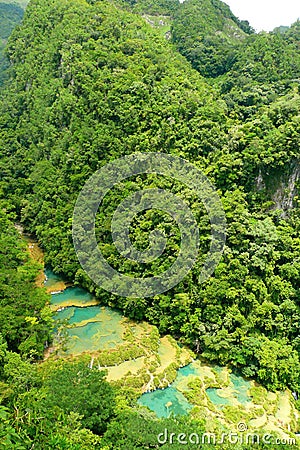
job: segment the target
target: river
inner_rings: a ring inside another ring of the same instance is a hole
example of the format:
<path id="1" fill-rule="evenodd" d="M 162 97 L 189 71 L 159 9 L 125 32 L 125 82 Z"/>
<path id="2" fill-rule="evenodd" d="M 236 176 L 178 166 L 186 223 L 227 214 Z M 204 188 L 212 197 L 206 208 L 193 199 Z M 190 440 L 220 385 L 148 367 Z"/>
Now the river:
<path id="1" fill-rule="evenodd" d="M 90 293 L 78 286 L 73 286 L 46 267 L 37 280 L 38 285 L 43 284 L 51 296 L 51 305 L 56 321 L 56 333 L 53 346 L 47 357 L 65 357 L 84 356 L 89 366 L 107 370 L 107 380 L 120 386 L 131 386 L 136 392 L 136 397 L 140 406 L 146 406 L 155 413 L 157 417 L 165 417 L 191 414 L 197 417 L 204 417 L 212 423 L 216 419 L 221 424 L 229 424 L 233 421 L 246 421 L 247 426 L 256 430 L 262 427 L 270 432 L 275 431 L 287 436 L 286 432 L 296 426 L 295 421 L 299 416 L 295 408 L 289 391 L 272 393 L 252 381 L 232 373 L 228 367 L 212 366 L 199 360 L 195 360 L 195 355 L 188 349 L 180 347 L 171 336 L 160 337 L 156 328 L 145 322 L 136 323 L 123 316 L 121 312 L 100 304 Z M 43 264 L 43 254 L 34 240 L 26 237 L 31 256 Z M 65 341 L 61 341 L 61 329 L 64 329 Z"/>

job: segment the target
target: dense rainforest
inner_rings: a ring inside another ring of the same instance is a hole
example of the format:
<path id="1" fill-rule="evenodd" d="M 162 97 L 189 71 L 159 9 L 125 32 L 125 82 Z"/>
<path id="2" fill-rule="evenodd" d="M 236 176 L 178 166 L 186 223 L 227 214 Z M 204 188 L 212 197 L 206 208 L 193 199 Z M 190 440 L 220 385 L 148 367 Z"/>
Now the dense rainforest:
<path id="1" fill-rule="evenodd" d="M 45 264 L 92 292 L 104 304 L 119 308 L 130 319 L 147 321 L 157 326 L 161 334 L 169 333 L 209 361 L 227 365 L 247 377 L 252 377 L 270 390 L 288 388 L 300 395 L 300 237 L 300 214 L 298 197 L 300 124 L 300 23 L 269 33 L 255 33 L 247 21 L 240 21 L 220 0 L 153 1 L 31 0 L 26 9 L 22 24 L 14 29 L 5 50 L 9 63 L 5 69 L 7 78 L 0 92 L 0 265 L 1 403 L 0 448 L 75 449 L 133 449 L 158 448 L 156 436 L 172 423 L 173 430 L 203 430 L 201 423 L 169 419 L 157 421 L 151 413 L 139 412 L 131 396 L 114 390 L 98 371 L 87 368 L 82 361 L 38 363 L 51 336 L 53 325 L 44 290 L 33 285 L 39 267 L 28 260 L 24 246 L 12 224 L 18 219 L 27 231 L 35 235 L 45 252 Z M 97 236 L 102 253 L 118 272 L 144 277 L 158 273 L 171 265 L 180 252 L 180 233 L 176 223 L 160 210 L 146 210 L 131 223 L 130 237 L 138 249 L 147 249 L 149 232 L 158 227 L 169 236 L 165 252 L 157 260 L 141 265 L 120 256 L 111 239 L 109 225 L 119 202 L 135 191 L 147 187 L 164 188 L 182 197 L 189 205 L 197 219 L 200 232 L 199 260 L 185 279 L 169 291 L 151 298 L 125 298 L 112 295 L 95 285 L 80 267 L 72 243 L 72 215 L 77 195 L 90 175 L 110 161 L 138 151 L 145 152 L 164 152 L 187 159 L 207 175 L 220 194 L 227 221 L 227 240 L 222 260 L 212 276 L 201 285 L 197 282 L 210 240 L 210 224 L 204 206 L 194 193 L 170 178 L 152 175 L 131 179 L 114 188 L 100 207 L 97 217 Z M 0 5 L 1 38 L 4 42 L 23 14 L 18 5 Z M 169 34 L 145 20 L 145 14 L 160 16 L 170 22 Z M 68 394 L 68 383 L 81 386 L 75 392 Z M 95 395 L 96 391 L 102 392 L 101 408 Z M 164 444 L 159 447 L 175 449 L 180 446 Z"/>
<path id="2" fill-rule="evenodd" d="M 5 71 L 9 64 L 4 51 L 7 40 L 11 33 L 14 28 L 20 23 L 23 16 L 24 11 L 19 4 L 12 3 L 0 2 L 0 87 L 3 83 L 5 78 Z"/>

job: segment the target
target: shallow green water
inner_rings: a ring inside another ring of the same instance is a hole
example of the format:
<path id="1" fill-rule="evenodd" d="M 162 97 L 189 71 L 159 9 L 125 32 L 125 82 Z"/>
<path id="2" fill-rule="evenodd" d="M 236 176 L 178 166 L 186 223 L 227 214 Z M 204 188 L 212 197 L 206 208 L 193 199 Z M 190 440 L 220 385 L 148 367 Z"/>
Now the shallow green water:
<path id="1" fill-rule="evenodd" d="M 70 287 L 59 293 L 51 295 L 51 303 L 57 305 L 63 304 L 65 303 L 74 301 L 75 302 L 79 302 L 84 306 L 85 303 L 87 303 L 93 299 L 93 296 L 87 291 L 79 287 Z"/>
<path id="2" fill-rule="evenodd" d="M 114 348 L 119 344 L 123 342 L 122 339 L 121 334 L 116 330 L 104 336 L 105 331 L 99 326 L 99 322 L 92 322 L 80 327 L 80 326 L 73 328 L 68 329 L 68 334 L 70 339 L 68 342 L 68 348 L 67 353 L 72 354 L 79 354 L 86 351 L 91 352 L 99 350 Z"/>
<path id="3" fill-rule="evenodd" d="M 221 406 L 230 405 L 234 403 L 234 399 L 237 399 L 240 404 L 244 405 L 252 400 L 251 399 L 248 394 L 248 392 L 251 386 L 250 382 L 246 380 L 242 377 L 232 373 L 229 375 L 230 383 L 231 381 L 232 395 L 226 399 L 218 394 L 222 391 L 216 388 L 210 388 L 206 390 L 206 392 L 210 400 L 217 406 Z"/>
<path id="4" fill-rule="evenodd" d="M 231 403 L 229 399 L 228 398 L 224 398 L 218 395 L 218 389 L 214 388 L 209 388 L 205 390 L 211 402 L 215 405 L 220 407 L 223 406 L 230 405 Z"/>
<path id="5" fill-rule="evenodd" d="M 158 417 L 168 417 L 169 414 L 178 415 L 185 415 L 192 409 L 193 405 L 190 404 L 184 396 L 177 388 L 181 385 L 181 390 L 185 391 L 187 388 L 188 376 L 192 380 L 196 375 L 200 376 L 201 366 L 198 367 L 192 363 L 178 370 L 176 379 L 171 386 L 163 390 L 158 390 L 143 394 L 138 401 L 141 405 L 149 407 Z M 213 404 L 221 409 L 224 406 L 233 404 L 236 398 L 243 405 L 251 400 L 248 394 L 248 392 L 251 383 L 241 377 L 230 373 L 230 377 L 232 393 L 227 399 L 219 395 L 222 391 L 222 389 L 210 388 L 205 391 Z M 224 368 L 214 367 L 220 374 Z M 167 408 L 166 404 L 172 401 L 172 405 Z"/>
<path id="6" fill-rule="evenodd" d="M 180 381 L 180 378 L 189 376 L 190 375 L 197 375 L 197 370 L 193 365 L 192 363 L 178 370 L 178 374 L 176 380 L 177 382 Z"/>
<path id="7" fill-rule="evenodd" d="M 122 325 L 123 316 L 118 312 L 108 307 L 94 306 L 85 306 L 89 301 L 93 300 L 93 296 L 88 292 L 81 288 L 72 286 L 67 288 L 62 292 L 51 295 L 51 304 L 61 306 L 61 309 L 55 313 L 54 318 L 58 321 L 66 320 L 70 326 L 67 329 L 67 334 L 69 338 L 67 344 L 67 354 L 77 354 L 88 351 L 91 352 L 103 349 L 113 348 L 122 343 L 123 341 L 122 337 L 124 329 Z M 47 269 L 45 273 L 47 277 L 46 287 L 53 286 L 62 280 L 59 276 L 55 275 L 52 271 Z M 74 301 L 75 305 L 81 304 L 82 306 L 71 306 Z M 65 307 L 64 304 L 71 305 Z"/>
<path id="8" fill-rule="evenodd" d="M 155 412 L 156 416 L 160 418 L 167 417 L 171 415 L 177 416 L 178 415 L 186 415 L 192 409 L 192 405 L 188 402 L 182 393 L 175 388 L 171 386 L 163 390 L 158 390 L 143 394 L 138 401 L 139 405 L 146 406 L 151 410 Z M 169 407 L 166 406 L 170 401 L 171 403 Z"/>
<path id="9" fill-rule="evenodd" d="M 65 308 L 57 312 L 56 312 L 54 316 L 55 320 L 63 321 L 64 320 L 68 320 L 73 316 L 75 309 L 75 307 L 67 307 L 69 308 Z"/>
<path id="10" fill-rule="evenodd" d="M 160 418 L 165 417 L 181 415 L 186 415 L 193 407 L 184 396 L 177 388 L 182 379 L 190 375 L 195 375 L 196 373 L 195 369 L 191 363 L 188 366 L 178 369 L 175 381 L 168 387 L 164 389 L 158 389 L 151 392 L 145 393 L 139 398 L 138 403 L 141 405 L 146 406 L 156 414 L 156 416 Z M 170 402 L 172 403 L 168 406 L 165 406 Z"/>
<path id="11" fill-rule="evenodd" d="M 69 337 L 67 344 L 68 349 L 67 354 L 77 354 L 88 351 L 91 352 L 99 350 L 114 348 L 123 342 L 122 336 L 124 329 L 122 325 L 122 316 L 119 312 L 115 311 L 108 307 L 92 306 L 86 307 L 68 307 L 61 310 L 55 314 L 55 319 L 60 320 L 67 319 L 71 327 L 66 329 Z M 65 292 L 65 298 L 69 299 L 67 295 L 69 290 L 74 288 L 68 288 Z"/>
<path id="12" fill-rule="evenodd" d="M 91 352 L 99 350 L 114 348 L 123 342 L 122 336 L 124 331 L 122 324 L 123 316 L 118 312 L 108 307 L 94 306 L 85 306 L 86 303 L 93 299 L 92 295 L 82 288 L 70 287 L 61 292 L 51 296 L 53 304 L 62 306 L 60 310 L 55 313 L 56 320 L 67 320 L 69 325 L 67 332 L 69 339 L 67 343 L 67 354 L 79 354 L 87 351 Z M 143 394 L 138 401 L 142 405 L 149 407 L 159 417 L 164 417 L 188 414 L 193 407 L 177 388 L 189 382 L 188 376 L 192 379 L 199 374 L 200 368 L 192 363 L 187 366 L 178 370 L 176 379 L 170 387 Z M 221 407 L 232 403 L 232 399 L 236 398 L 240 403 L 245 404 L 250 399 L 247 393 L 251 383 L 231 373 L 230 380 L 232 384 L 232 397 L 226 398 L 219 396 L 220 390 L 213 388 L 207 389 L 207 395 L 216 406 Z M 50 271 L 46 271 L 48 287 L 62 280 Z M 73 306 L 63 307 L 65 303 L 71 306 L 72 302 L 83 307 Z M 215 367 L 217 371 L 221 372 L 223 368 Z"/>
<path id="13" fill-rule="evenodd" d="M 251 401 L 251 399 L 248 394 L 248 392 L 251 386 L 251 383 L 243 378 L 243 377 L 235 375 L 236 374 L 231 373 L 230 376 L 230 380 L 232 383 L 234 388 L 235 394 L 234 394 L 240 403 L 244 405 L 246 403 Z"/>
<path id="14" fill-rule="evenodd" d="M 89 307 L 83 307 L 85 308 L 77 307 L 67 307 L 58 311 L 56 314 L 56 318 L 59 319 L 67 317 L 69 320 L 69 324 L 79 323 L 83 321 L 90 321 L 91 319 L 94 321 L 101 321 L 101 318 L 96 316 L 100 315 L 101 310 L 101 306 L 91 306 Z"/>
<path id="15" fill-rule="evenodd" d="M 50 288 L 54 286 L 58 283 L 62 281 L 64 281 L 62 277 L 54 273 L 51 269 L 47 268 L 46 267 L 44 271 L 46 278 L 45 284 L 44 282 L 45 287 Z"/>

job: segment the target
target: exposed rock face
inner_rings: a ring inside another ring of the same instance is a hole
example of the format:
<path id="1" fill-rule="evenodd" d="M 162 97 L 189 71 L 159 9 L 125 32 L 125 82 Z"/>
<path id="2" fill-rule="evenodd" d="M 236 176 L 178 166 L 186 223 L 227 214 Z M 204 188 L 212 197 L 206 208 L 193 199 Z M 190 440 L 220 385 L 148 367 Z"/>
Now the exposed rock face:
<path id="1" fill-rule="evenodd" d="M 258 191 L 266 190 L 268 196 L 274 203 L 272 209 L 282 210 L 285 217 L 294 206 L 294 200 L 298 193 L 298 187 L 297 185 L 300 178 L 300 166 L 299 161 L 292 161 L 288 169 L 288 171 L 283 169 L 282 172 L 275 171 L 277 172 L 264 173 L 260 168 L 256 181 L 256 187 Z"/>
<path id="2" fill-rule="evenodd" d="M 300 177 L 300 166 L 294 166 L 286 182 L 283 180 L 278 188 L 274 194 L 272 198 L 275 203 L 276 209 L 281 209 L 286 212 L 293 208 L 294 199 L 297 194 L 297 189 L 296 184 Z"/>
<path id="3" fill-rule="evenodd" d="M 259 173 L 258 176 L 256 180 L 256 186 L 259 191 L 264 189 L 266 188 L 264 180 L 262 175 L 262 171 L 260 167 L 259 169 Z"/>

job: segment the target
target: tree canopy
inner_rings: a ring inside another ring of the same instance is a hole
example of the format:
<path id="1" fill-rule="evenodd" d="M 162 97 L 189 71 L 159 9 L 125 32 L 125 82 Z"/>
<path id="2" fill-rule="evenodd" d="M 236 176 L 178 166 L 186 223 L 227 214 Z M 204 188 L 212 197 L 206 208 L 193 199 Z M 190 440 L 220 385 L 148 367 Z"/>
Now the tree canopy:
<path id="1" fill-rule="evenodd" d="M 158 1 L 31 0 L 21 24 L 13 32 L 5 49 L 9 59 L 8 80 L 0 92 L 0 310 L 2 403 L 0 432 L 14 448 L 30 448 L 35 442 L 50 449 L 115 448 L 151 448 L 154 433 L 165 426 L 129 407 L 115 416 L 115 393 L 99 374 L 73 362 L 47 368 L 52 377 L 51 381 L 37 364 L 51 335 L 52 322 L 46 306 L 48 296 L 34 284 L 38 268 L 30 260 L 11 221 L 19 219 L 28 232 L 35 234 L 45 252 L 45 260 L 54 270 L 88 289 L 104 304 L 119 308 L 129 317 L 137 320 L 146 319 L 157 326 L 162 334 L 169 333 L 211 362 L 226 364 L 248 377 L 252 377 L 271 390 L 289 388 L 299 394 L 300 314 L 299 306 L 300 226 L 298 192 L 299 174 L 300 91 L 299 21 L 283 32 L 254 33 L 249 24 L 236 18 L 225 4 L 217 0 L 187 0 L 183 3 Z M 137 216 L 131 225 L 130 236 L 137 249 L 147 249 L 150 233 L 157 227 L 169 237 L 164 254 L 156 260 L 140 265 L 121 256 L 111 240 L 110 226 L 114 211 L 120 202 L 135 191 L 149 187 L 164 188 L 182 197 L 194 212 L 200 231 L 199 259 L 191 272 L 174 289 L 152 298 L 135 300 L 111 295 L 93 283 L 80 267 L 72 244 L 72 213 L 78 193 L 90 175 L 109 161 L 136 152 L 164 152 L 185 158 L 202 170 L 215 186 L 221 197 L 227 220 L 227 240 L 222 260 L 212 276 L 202 284 L 197 281 L 210 243 L 210 224 L 204 206 L 194 193 L 170 178 L 153 175 L 137 177 L 115 187 L 102 204 L 97 214 L 96 233 L 102 253 L 116 270 L 134 276 L 147 277 L 169 268 L 180 251 L 180 232 L 175 222 L 161 211 L 148 210 Z M 146 14 L 167 15 L 172 22 L 169 41 L 142 16 Z M 22 15 L 19 7 L 5 5 L 3 40 Z M 149 426 L 149 435 L 142 439 L 137 429 Z M 55 406 L 58 413 L 56 418 L 45 412 Z M 104 407 L 95 393 L 98 389 L 104 396 Z M 67 390 L 67 384 L 74 384 L 73 396 Z M 124 424 L 128 420 L 129 435 L 125 437 Z"/>

